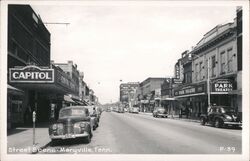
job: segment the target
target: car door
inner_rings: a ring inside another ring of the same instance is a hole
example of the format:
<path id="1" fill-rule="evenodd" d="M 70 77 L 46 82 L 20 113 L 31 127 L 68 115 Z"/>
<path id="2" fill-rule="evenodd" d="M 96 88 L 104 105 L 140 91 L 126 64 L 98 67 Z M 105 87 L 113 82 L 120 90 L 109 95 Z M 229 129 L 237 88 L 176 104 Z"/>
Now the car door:
<path id="1" fill-rule="evenodd" d="M 208 118 L 209 122 L 212 122 L 214 119 L 216 111 L 216 108 L 212 107 L 212 109 L 211 107 L 208 113 Z"/>

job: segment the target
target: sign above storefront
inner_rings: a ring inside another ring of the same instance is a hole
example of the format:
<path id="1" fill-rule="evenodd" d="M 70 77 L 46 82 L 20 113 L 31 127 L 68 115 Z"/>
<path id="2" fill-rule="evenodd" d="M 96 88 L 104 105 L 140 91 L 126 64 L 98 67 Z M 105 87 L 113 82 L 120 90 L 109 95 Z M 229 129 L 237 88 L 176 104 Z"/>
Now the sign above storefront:
<path id="1" fill-rule="evenodd" d="M 193 94 L 204 93 L 205 91 L 205 84 L 201 84 L 199 85 L 195 85 L 184 87 L 180 89 L 174 91 L 174 95 L 177 96 L 188 95 Z"/>
<path id="2" fill-rule="evenodd" d="M 9 71 L 9 81 L 12 83 L 54 83 L 54 69 L 45 68 L 37 67 L 39 66 L 30 65 L 32 66 L 28 66 L 20 68 L 10 68 Z"/>
<path id="3" fill-rule="evenodd" d="M 212 92 L 228 92 L 233 90 L 233 84 L 231 80 L 227 79 L 219 79 L 212 82 Z"/>

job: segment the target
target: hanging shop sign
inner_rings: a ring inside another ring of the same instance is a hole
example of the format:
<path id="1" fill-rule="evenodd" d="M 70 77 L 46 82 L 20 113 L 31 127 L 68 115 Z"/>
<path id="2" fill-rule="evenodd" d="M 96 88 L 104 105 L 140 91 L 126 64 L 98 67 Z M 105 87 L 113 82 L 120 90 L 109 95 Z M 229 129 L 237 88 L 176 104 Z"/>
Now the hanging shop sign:
<path id="1" fill-rule="evenodd" d="M 184 82 L 180 79 L 174 78 L 173 81 L 174 84 L 182 84 Z"/>
<path id="2" fill-rule="evenodd" d="M 205 92 L 205 84 L 199 84 L 201 85 L 196 85 L 184 87 L 180 89 L 174 90 L 174 95 L 177 96 L 187 95 L 201 93 Z"/>
<path id="3" fill-rule="evenodd" d="M 212 92 L 228 92 L 233 90 L 233 82 L 231 80 L 227 79 L 219 79 L 212 82 Z"/>
<path id="4" fill-rule="evenodd" d="M 179 64 L 176 64 L 175 67 L 175 77 L 178 79 L 180 79 L 180 68 Z"/>
<path id="5" fill-rule="evenodd" d="M 14 83 L 53 83 L 54 81 L 54 69 L 44 68 L 32 65 L 31 66 L 27 66 L 22 68 L 10 68 L 9 71 L 9 81 Z"/>

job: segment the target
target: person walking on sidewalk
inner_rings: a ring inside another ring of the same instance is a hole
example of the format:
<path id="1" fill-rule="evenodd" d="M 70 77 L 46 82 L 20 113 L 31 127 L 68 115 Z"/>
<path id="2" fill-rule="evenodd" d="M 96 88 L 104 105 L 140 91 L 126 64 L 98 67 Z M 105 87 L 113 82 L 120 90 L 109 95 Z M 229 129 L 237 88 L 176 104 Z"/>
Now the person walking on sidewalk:
<path id="1" fill-rule="evenodd" d="M 31 125 L 32 121 L 32 110 L 30 105 L 28 105 L 24 114 L 24 124 L 27 125 Z"/>

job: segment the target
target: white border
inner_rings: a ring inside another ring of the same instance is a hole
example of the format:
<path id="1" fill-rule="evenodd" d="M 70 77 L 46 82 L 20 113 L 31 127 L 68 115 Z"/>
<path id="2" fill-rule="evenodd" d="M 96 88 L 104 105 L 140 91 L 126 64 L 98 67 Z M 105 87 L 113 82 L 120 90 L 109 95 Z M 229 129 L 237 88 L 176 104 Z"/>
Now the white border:
<path id="1" fill-rule="evenodd" d="M 1 10 L 0 8 L 1 16 L 1 31 L 0 35 L 1 59 L 0 67 L 1 73 L 1 90 L 0 94 L 1 108 L 1 118 L 1 160 L 11 160 L 9 161 L 18 160 L 48 160 L 53 159 L 58 161 L 65 160 L 134 160 L 143 160 L 145 161 L 152 160 L 156 161 L 161 160 L 190 160 L 194 161 L 209 160 L 214 160 L 218 161 L 222 160 L 233 161 L 245 161 L 249 160 L 249 12 L 249 2 L 247 1 L 23 1 L 1 1 Z M 243 119 L 242 142 L 243 147 L 242 150 L 242 155 L 66 155 L 62 154 L 58 155 L 7 155 L 7 133 L 6 131 L 7 127 L 6 121 L 7 89 L 7 53 L 7 4 L 14 4 L 16 3 L 20 4 L 43 5 L 78 5 L 99 6 L 97 5 L 106 6 L 130 6 L 134 5 L 157 6 L 177 6 L 181 7 L 190 6 L 215 6 L 233 6 L 231 5 L 243 6 L 243 71 L 242 75 L 243 93 Z"/>

